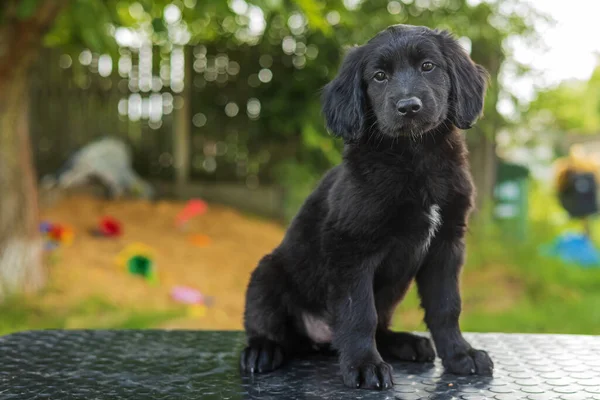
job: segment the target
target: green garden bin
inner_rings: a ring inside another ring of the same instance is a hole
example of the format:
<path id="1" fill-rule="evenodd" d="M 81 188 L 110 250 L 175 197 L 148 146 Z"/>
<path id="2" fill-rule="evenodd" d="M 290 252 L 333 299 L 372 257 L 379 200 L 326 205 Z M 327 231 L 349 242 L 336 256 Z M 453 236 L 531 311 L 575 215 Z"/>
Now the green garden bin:
<path id="1" fill-rule="evenodd" d="M 496 184 L 494 188 L 494 204 L 493 215 L 498 224 L 504 232 L 521 240 L 525 238 L 527 233 L 529 169 L 524 166 L 501 161 L 498 166 Z"/>

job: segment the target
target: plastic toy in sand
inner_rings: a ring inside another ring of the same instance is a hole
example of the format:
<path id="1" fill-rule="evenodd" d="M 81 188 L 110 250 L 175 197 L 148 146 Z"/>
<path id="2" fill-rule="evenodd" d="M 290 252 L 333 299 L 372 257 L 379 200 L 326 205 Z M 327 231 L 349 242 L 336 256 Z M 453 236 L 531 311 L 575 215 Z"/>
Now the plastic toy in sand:
<path id="1" fill-rule="evenodd" d="M 61 244 L 68 245 L 72 244 L 73 239 L 74 235 L 73 234 L 73 230 L 69 227 L 62 225 L 57 224 L 53 225 L 48 235 L 52 240 Z"/>
<path id="2" fill-rule="evenodd" d="M 542 248 L 542 251 L 546 256 L 558 258 L 564 262 L 578 265 L 585 268 L 600 267 L 600 253 L 588 236 L 580 234 L 568 233 L 558 237 L 553 243 Z"/>
<path id="3" fill-rule="evenodd" d="M 202 248 L 208 247 L 212 244 L 212 240 L 209 236 L 202 234 L 192 234 L 194 235 L 190 235 L 188 239 L 190 243 L 194 245 L 195 246 Z"/>
<path id="4" fill-rule="evenodd" d="M 187 311 L 187 315 L 190 317 L 195 318 L 201 318 L 205 316 L 206 316 L 207 310 L 207 306 L 203 304 L 195 304 L 189 306 Z"/>
<path id="5" fill-rule="evenodd" d="M 176 216 L 176 220 L 175 222 L 177 227 L 181 228 L 190 220 L 195 216 L 204 214 L 207 210 L 208 206 L 203 200 L 197 199 L 189 200 L 183 210 Z"/>
<path id="6" fill-rule="evenodd" d="M 188 287 L 182 286 L 175 286 L 171 291 L 171 296 L 175 301 L 187 304 L 191 304 L 198 303 L 203 301 L 203 297 L 201 293 L 197 290 Z"/>
<path id="7" fill-rule="evenodd" d="M 122 224 L 119 220 L 109 216 L 104 216 L 100 221 L 98 229 L 98 233 L 103 236 L 108 237 L 116 237 L 121 236 L 123 231 Z"/>
<path id="8" fill-rule="evenodd" d="M 150 247 L 141 243 L 135 243 L 128 246 L 118 254 L 116 262 L 119 267 L 131 274 L 142 277 L 152 284 L 158 284 L 158 278 L 154 260 L 155 256 L 154 250 Z"/>
<path id="9" fill-rule="evenodd" d="M 55 249 L 62 245 L 67 246 L 71 245 L 73 241 L 74 237 L 73 229 L 67 225 L 59 224 L 54 224 L 47 222 L 42 222 L 40 225 L 40 231 L 44 237 L 45 241 L 45 249 L 50 251 Z"/>
<path id="10" fill-rule="evenodd" d="M 184 286 L 176 286 L 171 291 L 171 296 L 174 301 L 188 305 L 188 315 L 191 317 L 204 317 L 207 311 L 207 307 L 212 303 L 212 298 L 203 296 L 201 292 L 196 289 Z"/>
<path id="11" fill-rule="evenodd" d="M 51 230 L 53 225 L 49 222 L 47 222 L 43 221 L 42 223 L 41 221 L 39 228 L 41 233 L 43 234 L 47 234 Z"/>

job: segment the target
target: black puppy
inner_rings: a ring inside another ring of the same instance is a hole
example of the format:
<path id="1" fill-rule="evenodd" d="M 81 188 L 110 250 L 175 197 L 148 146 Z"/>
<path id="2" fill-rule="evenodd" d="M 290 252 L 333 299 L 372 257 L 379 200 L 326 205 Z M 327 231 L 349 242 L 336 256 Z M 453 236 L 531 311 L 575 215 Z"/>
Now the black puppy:
<path id="1" fill-rule="evenodd" d="M 382 355 L 401 360 L 433 361 L 435 353 L 429 339 L 408 333 L 396 333 L 388 329 L 395 308 L 407 291 L 412 280 L 416 280 L 427 325 L 446 371 L 458 374 L 492 374 L 493 364 L 486 352 L 472 348 L 464 339 L 459 328 L 461 305 L 458 282 L 465 251 L 464 235 L 473 197 L 473 186 L 469 171 L 465 144 L 458 129 L 469 129 L 482 112 L 487 76 L 486 70 L 474 63 L 450 34 L 421 27 L 398 25 L 386 29 L 362 46 L 353 48 L 347 55 L 336 78 L 324 88 L 323 109 L 329 130 L 345 140 L 343 163 L 329 171 L 295 217 L 279 247 L 262 259 L 251 277 L 246 297 L 245 324 L 249 346 L 241 354 L 242 371 L 265 372 L 278 368 L 287 358 L 327 343 L 339 352 L 343 381 L 349 387 L 387 388 L 392 386 L 392 367 L 382 360 Z"/>

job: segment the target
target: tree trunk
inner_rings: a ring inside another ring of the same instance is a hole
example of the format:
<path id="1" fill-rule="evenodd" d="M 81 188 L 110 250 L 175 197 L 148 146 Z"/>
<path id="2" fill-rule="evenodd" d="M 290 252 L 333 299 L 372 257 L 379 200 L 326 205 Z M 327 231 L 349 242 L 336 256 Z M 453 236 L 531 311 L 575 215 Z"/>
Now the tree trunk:
<path id="1" fill-rule="evenodd" d="M 493 136 L 477 130 L 469 139 L 469 148 L 471 172 L 476 190 L 475 214 L 480 214 L 484 209 L 488 202 L 492 199 L 494 187 L 496 182 L 496 175 L 497 159 L 495 141 Z"/>
<path id="2" fill-rule="evenodd" d="M 41 258 L 42 244 L 38 232 L 37 186 L 31 153 L 28 126 L 28 70 L 36 56 L 44 35 L 51 25 L 64 1 L 49 0 L 39 1 L 34 14 L 26 18 L 17 18 L 16 13 L 19 0 L 7 1 L 0 8 L 0 12 L 4 18 L 0 27 L 0 301 L 7 296 L 18 292 L 35 290 L 43 285 L 45 276 Z"/>
<path id="3" fill-rule="evenodd" d="M 498 160 L 496 152 L 496 143 L 495 139 L 497 132 L 503 124 L 503 118 L 495 108 L 499 98 L 500 88 L 498 77 L 502 63 L 504 59 L 504 54 L 498 50 L 501 46 L 491 48 L 484 43 L 474 43 L 472 57 L 488 69 L 491 79 L 487 92 L 484 113 L 485 123 L 478 124 L 471 130 L 466 132 L 469 151 L 469 158 L 474 184 L 477 192 L 474 216 L 489 217 L 481 211 L 492 211 L 487 206 L 493 198 L 493 193 L 496 182 L 496 175 Z"/>

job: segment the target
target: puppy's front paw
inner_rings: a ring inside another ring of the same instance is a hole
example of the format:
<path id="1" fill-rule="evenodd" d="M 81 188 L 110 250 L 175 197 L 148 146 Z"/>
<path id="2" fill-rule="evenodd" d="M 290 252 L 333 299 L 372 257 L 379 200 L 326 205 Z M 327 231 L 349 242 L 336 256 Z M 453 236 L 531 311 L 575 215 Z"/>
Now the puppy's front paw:
<path id="1" fill-rule="evenodd" d="M 451 358 L 443 360 L 443 364 L 446 371 L 458 375 L 472 375 L 476 374 L 479 375 L 492 376 L 494 364 L 486 351 L 481 350 L 471 349 L 466 352 L 456 354 Z"/>
<path id="2" fill-rule="evenodd" d="M 342 367 L 342 376 L 345 385 L 352 388 L 360 388 L 380 390 L 392 388 L 393 384 L 392 373 L 393 369 L 390 365 L 382 361 L 378 362 L 365 362 L 355 366 L 350 366 Z"/>
<path id="3" fill-rule="evenodd" d="M 255 373 L 253 372 L 263 373 L 271 371 L 280 367 L 284 360 L 284 356 L 283 349 L 276 343 L 265 338 L 257 338 L 249 341 L 249 346 L 244 349 L 241 355 L 240 366 L 242 372 L 246 372 Z"/>

